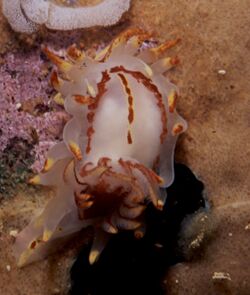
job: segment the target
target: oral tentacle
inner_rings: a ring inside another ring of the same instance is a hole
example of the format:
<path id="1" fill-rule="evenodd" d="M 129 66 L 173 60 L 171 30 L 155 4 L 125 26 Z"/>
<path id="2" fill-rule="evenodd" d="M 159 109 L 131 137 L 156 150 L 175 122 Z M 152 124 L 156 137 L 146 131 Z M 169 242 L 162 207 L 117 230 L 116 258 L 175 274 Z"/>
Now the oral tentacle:
<path id="1" fill-rule="evenodd" d="M 109 234 L 105 231 L 99 228 L 96 228 L 95 230 L 95 234 L 89 256 L 89 262 L 91 265 L 95 263 L 99 259 L 100 255 L 108 242 L 110 238 L 110 234 Z"/>

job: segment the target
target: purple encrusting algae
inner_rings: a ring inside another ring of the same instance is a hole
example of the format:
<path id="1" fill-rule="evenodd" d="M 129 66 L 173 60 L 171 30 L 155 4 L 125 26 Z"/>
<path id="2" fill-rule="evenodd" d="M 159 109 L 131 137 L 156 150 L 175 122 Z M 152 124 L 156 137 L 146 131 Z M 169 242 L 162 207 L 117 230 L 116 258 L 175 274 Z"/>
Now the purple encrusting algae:
<path id="1" fill-rule="evenodd" d="M 53 101 L 54 92 L 49 82 L 50 70 L 47 63 L 43 59 L 38 49 L 27 53 L 7 53 L 3 58 L 4 62 L 0 65 L 0 103 L 1 107 L 0 118 L 0 153 L 4 151 L 11 139 L 17 138 L 34 143 L 33 153 L 35 157 L 35 161 L 32 166 L 33 170 L 37 171 L 42 167 L 47 150 L 61 138 L 63 127 L 68 118 L 67 114 L 58 106 Z"/>

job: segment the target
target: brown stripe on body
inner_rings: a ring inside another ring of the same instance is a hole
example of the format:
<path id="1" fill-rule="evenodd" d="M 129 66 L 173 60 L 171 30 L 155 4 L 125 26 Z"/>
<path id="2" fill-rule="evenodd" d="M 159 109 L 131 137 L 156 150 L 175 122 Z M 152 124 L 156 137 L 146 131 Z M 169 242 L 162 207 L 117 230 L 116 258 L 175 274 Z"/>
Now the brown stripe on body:
<path id="1" fill-rule="evenodd" d="M 60 84 L 57 72 L 55 71 L 53 71 L 50 78 L 51 86 L 52 84 L 53 88 L 57 90 L 58 92 Z"/>
<path id="2" fill-rule="evenodd" d="M 128 144 L 132 144 L 133 142 L 131 132 L 132 131 L 128 130 L 127 137 Z"/>
<path id="3" fill-rule="evenodd" d="M 162 144 L 167 134 L 167 114 L 163 100 L 162 96 L 158 89 L 156 85 L 153 84 L 151 79 L 146 77 L 144 74 L 138 71 L 134 71 L 125 69 L 123 66 L 115 66 L 117 67 L 113 67 L 110 71 L 112 73 L 116 73 L 123 72 L 129 74 L 135 78 L 138 82 L 143 84 L 149 91 L 153 93 L 156 98 L 157 102 L 157 105 L 161 113 L 162 129 L 161 135 L 160 136 L 160 140 Z"/>
<path id="4" fill-rule="evenodd" d="M 73 96 L 75 101 L 80 104 L 84 105 L 88 105 L 94 102 L 94 98 L 93 98 L 90 96 L 75 95 Z"/>
<path id="5" fill-rule="evenodd" d="M 103 71 L 105 72 L 102 72 L 102 79 L 97 85 L 98 92 L 95 98 L 94 97 L 94 102 L 88 105 L 88 109 L 89 111 L 87 115 L 87 119 L 89 124 L 89 126 L 87 130 L 87 139 L 88 137 L 86 149 L 86 154 L 90 153 L 91 149 L 91 145 L 92 137 L 95 132 L 93 125 L 95 116 L 95 113 L 99 105 L 100 100 L 101 98 L 106 92 L 107 91 L 106 84 L 110 79 L 110 77 L 107 71 Z"/>
<path id="6" fill-rule="evenodd" d="M 128 118 L 129 128 L 133 122 L 134 120 L 134 110 L 133 106 L 134 102 L 134 97 L 133 99 L 132 93 L 127 80 L 125 76 L 123 74 L 119 73 L 118 74 L 118 75 L 124 88 L 127 95 L 128 103 Z M 128 144 L 132 144 L 132 141 L 133 143 L 130 127 L 129 129 L 127 134 L 127 138 Z"/>

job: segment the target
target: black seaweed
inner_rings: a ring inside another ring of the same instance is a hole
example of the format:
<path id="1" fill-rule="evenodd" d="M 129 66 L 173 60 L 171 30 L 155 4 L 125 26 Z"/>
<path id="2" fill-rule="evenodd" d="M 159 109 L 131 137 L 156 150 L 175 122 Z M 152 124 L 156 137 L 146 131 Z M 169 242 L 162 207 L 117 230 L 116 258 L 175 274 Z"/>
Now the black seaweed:
<path id="1" fill-rule="evenodd" d="M 189 168 L 181 164 L 175 164 L 175 181 L 167 190 L 168 198 L 163 210 L 161 212 L 157 210 L 150 204 L 146 211 L 146 219 L 147 229 L 145 237 L 140 240 L 136 240 L 131 232 L 123 232 L 114 236 L 110 241 L 101 255 L 99 261 L 91 267 L 88 262 L 88 255 L 90 250 L 90 246 L 83 249 L 74 264 L 71 270 L 71 274 L 72 286 L 70 292 L 71 295 L 101 295 L 105 294 L 112 295 L 161 295 L 165 294 L 163 280 L 168 267 L 184 260 L 176 250 L 177 246 L 178 234 L 180 229 L 181 223 L 186 216 L 195 212 L 202 207 L 205 207 L 205 201 L 203 195 L 204 184 L 198 180 Z"/>

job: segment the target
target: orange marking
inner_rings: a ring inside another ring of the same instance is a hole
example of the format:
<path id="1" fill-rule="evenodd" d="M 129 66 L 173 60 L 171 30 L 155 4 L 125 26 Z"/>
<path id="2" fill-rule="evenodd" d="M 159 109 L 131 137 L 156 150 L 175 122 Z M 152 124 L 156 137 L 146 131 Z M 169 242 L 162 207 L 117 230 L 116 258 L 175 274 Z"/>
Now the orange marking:
<path id="1" fill-rule="evenodd" d="M 133 101 L 134 101 L 131 90 L 129 87 L 128 82 L 126 78 L 123 74 L 119 73 L 118 74 L 118 75 L 123 85 L 128 98 L 128 121 L 129 125 L 131 125 L 134 119 L 134 114 Z M 132 131 L 128 130 L 127 139 L 128 140 L 128 144 L 132 144 L 132 137 L 131 132 Z"/>
<path id="2" fill-rule="evenodd" d="M 151 52 L 157 55 L 163 54 L 165 51 L 173 47 L 182 40 L 179 37 L 178 39 L 170 40 L 169 40 L 165 42 L 159 46 L 154 48 L 151 48 L 150 51 Z"/>
<path id="3" fill-rule="evenodd" d="M 92 136 L 95 132 L 94 128 L 92 127 L 94 126 L 90 126 L 89 128 L 88 126 L 87 133 L 88 140 L 86 150 L 86 154 L 90 153 L 91 149 L 91 144 Z"/>
<path id="4" fill-rule="evenodd" d="M 147 33 L 144 31 L 140 29 L 136 28 L 131 28 L 133 29 L 128 29 L 122 32 L 113 40 L 109 46 L 104 49 L 105 55 L 101 58 L 100 62 L 103 62 L 107 60 L 111 54 L 114 48 L 115 48 L 121 44 L 122 44 L 128 41 L 131 37 L 136 36 L 138 36 L 138 45 L 147 39 L 151 37 L 151 34 Z"/>
<path id="5" fill-rule="evenodd" d="M 144 193 L 138 181 L 134 176 L 132 172 L 131 166 L 129 161 L 125 161 L 120 158 L 118 162 L 125 170 L 127 174 L 128 173 L 131 179 L 131 183 L 132 187 L 137 193 L 138 196 L 137 196 L 141 201 L 144 197 Z"/>
<path id="6" fill-rule="evenodd" d="M 89 123 L 93 123 L 95 114 L 94 112 L 89 112 L 87 115 L 87 119 Z"/>
<path id="7" fill-rule="evenodd" d="M 132 188 L 136 191 L 138 196 L 137 196 L 139 200 L 143 200 L 144 198 L 143 190 L 141 188 L 139 184 L 135 181 L 135 177 L 133 176 L 129 176 L 125 174 L 116 172 L 109 170 L 104 174 L 107 176 L 113 177 L 121 180 L 126 182 L 130 184 Z"/>
<path id="8" fill-rule="evenodd" d="M 132 172 L 132 171 L 131 167 L 130 162 L 126 161 L 124 161 L 121 157 L 118 161 L 121 166 L 125 169 L 125 171 L 131 175 L 133 175 Z"/>
<path id="9" fill-rule="evenodd" d="M 132 144 L 133 143 L 131 134 L 130 130 L 128 130 L 127 137 L 128 144 Z"/>
<path id="10" fill-rule="evenodd" d="M 98 166 L 98 165 L 93 168 L 92 168 L 88 170 L 87 169 L 88 166 L 91 165 L 93 166 L 92 162 L 89 162 L 85 164 L 81 169 L 80 173 L 79 173 L 81 177 L 83 177 L 88 176 L 92 174 L 96 174 L 99 175 L 100 178 L 109 168 L 108 166 L 100 166 L 102 165 Z"/>
<path id="11" fill-rule="evenodd" d="M 177 56 L 175 57 L 170 58 L 170 64 L 173 66 L 175 66 L 179 64 L 180 62 L 180 60 Z"/>
<path id="12" fill-rule="evenodd" d="M 160 136 L 160 140 L 162 144 L 167 134 L 167 115 L 165 107 L 162 96 L 157 87 L 153 84 L 151 79 L 146 77 L 143 73 L 135 71 L 125 69 L 123 66 L 116 66 L 118 67 L 113 67 L 110 71 L 111 73 L 124 72 L 129 74 L 133 76 L 138 82 L 143 84 L 149 91 L 153 93 L 157 101 L 157 105 L 161 113 L 162 129 L 161 135 Z"/>
<path id="13" fill-rule="evenodd" d="M 79 148 L 78 144 L 72 141 L 69 142 L 69 147 L 71 151 L 75 156 L 77 159 L 77 160 L 81 161 L 83 158 L 80 147 Z"/>
<path id="14" fill-rule="evenodd" d="M 132 167 L 133 168 L 137 169 L 145 176 L 149 183 L 149 193 L 152 201 L 154 205 L 158 208 L 158 197 L 155 192 L 154 186 L 162 183 L 162 178 L 156 174 L 153 170 L 149 169 L 143 165 L 142 164 L 134 163 L 130 162 L 132 161 L 124 161 L 121 159 L 120 158 L 119 163 L 125 167 L 130 167 L 130 172 Z"/>
<path id="15" fill-rule="evenodd" d="M 52 167 L 54 164 L 54 159 L 52 158 L 47 158 L 45 161 L 44 166 L 41 172 L 44 173 L 48 172 Z"/>
<path id="16" fill-rule="evenodd" d="M 134 235 L 136 239 L 140 239 L 143 238 L 143 237 L 145 234 L 142 230 L 138 229 L 134 232 Z"/>
<path id="17" fill-rule="evenodd" d="M 108 164 L 109 161 L 110 163 L 111 159 L 107 157 L 103 157 L 98 160 L 98 164 L 96 165 L 100 166 L 109 167 Z"/>
<path id="18" fill-rule="evenodd" d="M 75 193 L 75 202 L 77 206 L 81 209 L 86 209 L 90 207 L 94 204 L 94 201 L 92 199 L 92 195 L 90 194 L 84 194 L 86 193 L 82 194 L 81 193 L 79 194 Z"/>
<path id="19" fill-rule="evenodd" d="M 77 174 L 75 164 L 74 167 L 73 171 L 75 179 L 78 184 L 85 185 L 87 187 L 88 186 L 87 183 L 80 181 Z M 79 174 L 81 174 L 80 172 Z"/>
<path id="20" fill-rule="evenodd" d="M 128 98 L 129 107 L 129 111 L 128 120 L 131 125 L 134 119 L 134 115 L 133 102 L 133 98 L 134 97 L 130 96 Z"/>
<path id="21" fill-rule="evenodd" d="M 76 102 L 84 105 L 88 105 L 94 102 L 94 99 L 93 98 L 89 96 L 75 95 L 74 94 L 74 98 Z"/>
<path id="22" fill-rule="evenodd" d="M 39 175 L 35 175 L 35 176 L 29 179 L 28 182 L 29 184 L 36 185 L 41 183 L 41 179 Z"/>
<path id="23" fill-rule="evenodd" d="M 101 97 L 107 92 L 106 84 L 110 79 L 110 77 L 107 71 L 103 71 L 105 72 L 102 72 L 102 79 L 97 85 L 98 92 L 96 96 L 93 100 L 93 103 L 89 104 L 88 107 L 89 111 L 90 111 L 87 116 L 88 120 L 90 119 L 89 124 L 90 122 L 90 125 L 87 130 L 87 135 L 88 139 L 86 149 L 86 154 L 90 153 L 91 149 L 91 143 L 92 137 L 95 132 L 93 125 L 95 114 L 96 109 L 98 108 Z"/>
<path id="24" fill-rule="evenodd" d="M 44 165 L 43 170 L 42 168 L 42 172 L 47 172 L 48 170 L 48 159 L 46 159 Z"/>
<path id="25" fill-rule="evenodd" d="M 43 51 L 47 56 L 60 70 L 64 72 L 69 71 L 72 67 L 73 65 L 67 61 L 66 61 L 55 54 L 46 47 L 45 48 L 44 46 Z"/>
<path id="26" fill-rule="evenodd" d="M 155 192 L 154 186 L 155 182 L 154 175 L 155 174 L 151 169 L 151 171 L 142 165 L 135 163 L 137 164 L 132 164 L 131 162 L 132 167 L 136 168 L 137 169 L 145 176 L 148 181 L 149 185 L 149 194 L 154 205 L 157 206 L 157 200 L 158 198 Z M 152 171 L 153 173 L 150 172 Z"/>
<path id="27" fill-rule="evenodd" d="M 50 78 L 50 81 L 54 89 L 55 88 L 57 91 L 60 85 L 59 79 L 56 71 L 53 71 Z"/>
<path id="28" fill-rule="evenodd" d="M 163 183 L 162 182 L 162 178 L 156 174 L 153 170 L 148 168 L 141 164 L 137 163 L 133 163 L 129 161 L 128 160 L 129 166 L 130 164 L 132 168 L 133 167 L 139 170 L 146 176 L 147 176 L 148 179 L 152 179 L 150 180 L 159 184 Z"/>
<path id="29" fill-rule="evenodd" d="M 177 91 L 173 91 L 169 94 L 168 98 L 169 112 L 172 113 L 174 112 L 176 105 L 176 103 L 178 96 L 176 92 Z"/>
<path id="30" fill-rule="evenodd" d="M 110 189 L 109 183 L 102 179 L 98 179 L 100 180 L 93 186 L 87 187 L 84 193 L 92 195 L 94 198 L 87 201 L 94 201 L 93 205 L 88 208 L 82 209 L 78 208 L 78 212 L 81 212 L 80 218 L 89 219 L 98 217 L 100 221 L 100 217 L 105 218 L 105 219 L 113 214 L 115 208 L 119 208 L 122 201 L 128 192 L 123 190 L 125 189 L 121 185 L 116 188 Z"/>
<path id="31" fill-rule="evenodd" d="M 84 177 L 89 176 L 94 174 L 95 175 L 99 176 L 99 179 L 112 167 L 108 166 L 108 162 L 112 160 L 111 159 L 107 157 L 103 157 L 99 159 L 98 162 L 97 166 L 94 166 L 95 167 L 88 170 L 87 169 L 88 166 L 93 166 L 93 162 L 89 162 L 84 165 L 81 169 L 79 173 L 81 177 Z M 87 186 L 87 183 L 82 182 L 78 177 L 76 171 L 75 166 L 74 169 L 74 173 L 75 179 L 78 184 L 85 185 Z"/>
<path id="32" fill-rule="evenodd" d="M 96 167 L 88 170 L 87 169 L 88 166 L 93 166 L 93 163 L 91 162 L 87 162 L 81 169 L 79 174 L 80 174 L 81 177 L 83 177 L 87 175 L 88 175 L 88 173 L 94 170 L 95 168 L 96 170 Z"/>
<path id="33" fill-rule="evenodd" d="M 34 240 L 30 245 L 30 249 L 35 249 L 35 248 L 37 244 L 36 240 L 35 242 Z"/>
<path id="34" fill-rule="evenodd" d="M 112 216 L 111 214 L 109 217 L 105 218 L 105 219 L 103 223 L 103 224 L 107 223 L 106 224 L 108 227 L 108 232 L 114 234 L 118 232 L 118 231 L 117 227 L 113 224 L 111 220 Z"/>
<path id="35" fill-rule="evenodd" d="M 129 87 L 128 82 L 126 78 L 123 74 L 119 73 L 118 74 L 118 75 L 120 78 L 126 92 L 128 96 L 129 113 L 128 118 L 129 124 L 133 124 L 132 123 L 134 119 L 134 116 L 133 101 L 134 100 L 132 94 L 131 89 Z"/>
<path id="36" fill-rule="evenodd" d="M 157 203 L 157 207 L 156 205 L 157 209 L 162 210 L 163 210 L 164 206 L 164 204 L 162 200 L 158 200 Z"/>
<path id="37" fill-rule="evenodd" d="M 59 105 L 62 105 L 63 107 L 64 103 L 64 99 L 59 91 L 54 97 L 55 98 L 53 98 L 55 102 Z"/>
<path id="38" fill-rule="evenodd" d="M 178 123 L 174 125 L 172 130 L 172 134 L 173 136 L 177 135 L 183 131 L 184 130 L 184 126 L 182 124 Z"/>
<path id="39" fill-rule="evenodd" d="M 67 55 L 71 58 L 76 61 L 83 59 L 84 55 L 83 52 L 76 47 L 76 44 L 74 44 L 70 46 L 67 50 Z"/>

